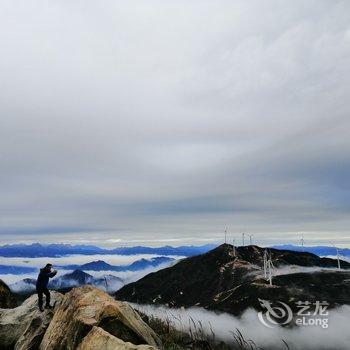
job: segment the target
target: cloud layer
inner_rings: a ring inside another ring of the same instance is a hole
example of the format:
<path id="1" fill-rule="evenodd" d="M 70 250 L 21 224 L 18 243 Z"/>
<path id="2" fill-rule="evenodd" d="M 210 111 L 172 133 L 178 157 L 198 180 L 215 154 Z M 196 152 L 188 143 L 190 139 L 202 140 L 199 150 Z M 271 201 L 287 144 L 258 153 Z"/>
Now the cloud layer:
<path id="1" fill-rule="evenodd" d="M 2 50 L 0 61 L 0 160 L 0 232 L 3 242 L 32 240 L 86 242 L 101 242 L 101 237 L 123 243 L 183 239 L 194 242 L 208 239 L 219 240 L 226 225 L 233 232 L 250 231 L 262 242 L 290 242 L 297 232 L 304 231 L 309 241 L 326 242 L 331 239 L 340 244 L 350 244 L 349 228 L 350 122 L 348 97 L 350 93 L 350 5 L 348 1 L 296 1 L 285 3 L 274 1 L 162 1 L 158 0 L 131 2 L 106 0 L 102 3 L 90 1 L 31 2 L 2 0 L 0 15 L 0 43 Z"/>
<path id="2" fill-rule="evenodd" d="M 289 348 L 297 350 L 336 350 L 347 350 L 349 346 L 350 337 L 347 330 L 349 319 L 350 306 L 346 305 L 330 310 L 327 317 L 328 323 L 328 328 L 323 328 L 320 326 L 302 326 L 290 328 L 286 327 L 268 328 L 260 322 L 256 311 L 249 309 L 239 318 L 225 313 L 217 313 L 204 310 L 199 308 L 181 309 L 171 309 L 164 307 L 157 307 L 150 305 L 139 305 L 135 304 L 134 306 L 145 313 L 159 318 L 163 320 L 170 320 L 172 325 L 182 331 L 189 331 L 191 325 L 192 332 L 196 331 L 192 323 L 194 322 L 198 330 L 202 328 L 205 334 L 211 337 L 213 331 L 217 340 L 223 340 L 229 343 L 234 343 L 232 333 L 238 329 L 246 340 L 254 341 L 257 346 L 266 349 L 286 349 L 283 339 L 288 344 Z"/>
<path id="3" fill-rule="evenodd" d="M 37 272 L 22 274 L 0 274 L 0 279 L 9 285 L 18 282 L 25 278 L 30 278 L 37 279 L 39 269 L 46 265 L 50 261 L 58 271 L 57 278 L 74 271 L 60 269 L 59 266 L 74 264 L 80 265 L 89 262 L 101 260 L 113 265 L 126 265 L 144 258 L 149 260 L 157 255 L 135 255 L 131 256 L 111 255 L 92 255 L 88 256 L 78 255 L 70 255 L 70 256 L 51 258 L 46 257 L 38 258 L 6 258 L 0 257 L 0 264 L 14 266 L 22 266 L 33 267 L 37 269 Z M 112 275 L 123 279 L 126 284 L 136 281 L 148 274 L 170 266 L 176 262 L 170 262 L 159 265 L 156 267 L 150 267 L 142 270 L 134 271 L 123 271 L 119 272 L 113 271 L 100 271 L 85 270 L 83 271 L 95 277 L 100 278 L 106 275 Z M 182 258 L 178 256 L 174 256 L 175 259 Z"/>

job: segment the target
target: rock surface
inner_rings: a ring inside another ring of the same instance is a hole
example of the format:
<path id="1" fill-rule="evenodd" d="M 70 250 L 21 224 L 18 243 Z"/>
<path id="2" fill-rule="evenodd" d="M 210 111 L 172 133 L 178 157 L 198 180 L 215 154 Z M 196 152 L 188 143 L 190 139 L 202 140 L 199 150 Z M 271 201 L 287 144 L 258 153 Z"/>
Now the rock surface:
<path id="1" fill-rule="evenodd" d="M 161 346 L 159 338 L 149 326 L 143 321 L 139 315 L 128 303 L 116 301 L 103 291 L 87 285 L 79 288 L 75 288 L 65 295 L 51 290 L 52 302 L 55 306 L 54 310 L 46 310 L 42 312 L 38 309 L 37 296 L 33 295 L 24 301 L 22 305 L 12 309 L 0 309 L 0 350 L 74 350 L 78 349 L 83 350 L 133 350 L 154 350 Z"/>
<path id="2" fill-rule="evenodd" d="M 103 330 L 102 328 L 94 326 L 92 329 L 79 345 L 77 350 L 94 350 L 98 349 L 111 350 L 156 350 L 156 348 L 152 346 L 148 345 L 135 345 L 129 342 L 125 342 L 113 336 L 109 333 Z"/>
<path id="3" fill-rule="evenodd" d="M 0 309 L 0 349 L 9 349 L 24 350 L 37 349 L 51 320 L 53 315 L 53 311 L 49 310 L 42 312 L 39 311 L 38 306 L 37 296 L 35 294 L 29 298 L 21 305 L 12 309 Z M 56 308 L 61 301 L 63 297 L 60 293 L 55 292 L 51 292 L 52 303 L 56 303 Z"/>
<path id="4" fill-rule="evenodd" d="M 90 333 L 94 326 L 98 327 L 109 333 L 111 337 L 119 338 L 125 342 L 130 342 L 137 345 L 142 344 L 146 344 L 157 347 L 160 345 L 160 340 L 151 328 L 144 322 L 138 314 L 128 303 L 116 301 L 107 294 L 97 289 L 90 286 L 85 286 L 74 289 L 65 295 L 63 301 L 57 309 L 40 345 L 40 350 L 75 350 L 83 340 L 84 337 Z M 92 341 L 90 336 L 85 344 L 88 340 Z M 105 349 L 102 345 L 101 350 Z"/>
<path id="5" fill-rule="evenodd" d="M 11 308 L 15 306 L 15 299 L 12 294 L 10 289 L 1 279 L 0 281 L 0 308 Z"/>

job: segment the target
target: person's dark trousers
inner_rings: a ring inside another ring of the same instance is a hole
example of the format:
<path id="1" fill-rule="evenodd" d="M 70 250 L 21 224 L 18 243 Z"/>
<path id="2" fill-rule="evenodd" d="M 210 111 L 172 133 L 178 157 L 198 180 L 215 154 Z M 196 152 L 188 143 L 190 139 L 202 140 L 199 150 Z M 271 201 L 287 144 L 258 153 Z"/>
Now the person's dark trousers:
<path id="1" fill-rule="evenodd" d="M 43 306 L 43 296 L 45 293 L 46 301 L 46 307 L 50 306 L 50 293 L 48 289 L 46 288 L 42 289 L 38 289 L 37 292 L 38 296 L 38 300 L 39 308 L 41 309 Z"/>

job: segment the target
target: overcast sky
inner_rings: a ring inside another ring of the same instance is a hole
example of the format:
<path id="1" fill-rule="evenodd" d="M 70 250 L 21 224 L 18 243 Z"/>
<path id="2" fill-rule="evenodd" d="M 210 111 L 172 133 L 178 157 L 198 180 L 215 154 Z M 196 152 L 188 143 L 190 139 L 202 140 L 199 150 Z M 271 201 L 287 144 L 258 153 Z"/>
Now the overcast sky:
<path id="1" fill-rule="evenodd" d="M 0 0 L 0 243 L 23 241 L 85 242 L 116 245 L 146 243 L 150 245 L 211 242 L 222 239 L 225 226 L 237 240 L 241 231 L 254 233 L 256 242 L 296 242 L 303 231 L 308 242 L 350 244 L 350 1 L 196 0 L 94 1 L 86 0 L 32 1 Z"/>

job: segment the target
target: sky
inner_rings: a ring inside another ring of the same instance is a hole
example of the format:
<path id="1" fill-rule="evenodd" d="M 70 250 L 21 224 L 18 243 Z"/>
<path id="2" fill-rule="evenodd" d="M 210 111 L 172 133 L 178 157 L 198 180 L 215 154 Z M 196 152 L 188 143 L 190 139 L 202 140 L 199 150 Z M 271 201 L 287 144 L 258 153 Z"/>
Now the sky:
<path id="1" fill-rule="evenodd" d="M 0 0 L 0 243 L 41 242 L 91 243 L 101 245 L 130 245 L 197 244 L 222 241 L 224 229 L 228 229 L 230 240 L 239 238 L 241 232 L 253 233 L 255 243 L 299 243 L 303 231 L 306 244 L 336 244 L 350 247 L 350 112 L 350 3 L 346 0 L 273 1 L 269 0 L 182 0 L 98 1 L 82 0 L 38 1 Z"/>

